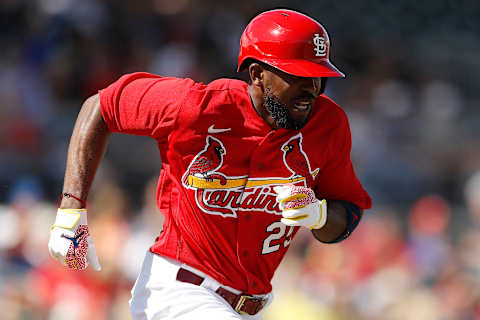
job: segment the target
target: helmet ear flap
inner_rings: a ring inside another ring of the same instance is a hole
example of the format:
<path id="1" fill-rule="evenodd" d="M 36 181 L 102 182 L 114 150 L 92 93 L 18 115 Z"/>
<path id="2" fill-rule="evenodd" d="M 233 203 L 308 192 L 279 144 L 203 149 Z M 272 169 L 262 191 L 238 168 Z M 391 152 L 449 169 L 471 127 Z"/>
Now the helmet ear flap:
<path id="1" fill-rule="evenodd" d="M 246 59 L 242 61 L 240 65 L 238 67 L 238 72 L 240 72 L 246 70 L 247 70 L 251 63 L 255 62 L 255 60 L 251 58 L 246 58 Z"/>

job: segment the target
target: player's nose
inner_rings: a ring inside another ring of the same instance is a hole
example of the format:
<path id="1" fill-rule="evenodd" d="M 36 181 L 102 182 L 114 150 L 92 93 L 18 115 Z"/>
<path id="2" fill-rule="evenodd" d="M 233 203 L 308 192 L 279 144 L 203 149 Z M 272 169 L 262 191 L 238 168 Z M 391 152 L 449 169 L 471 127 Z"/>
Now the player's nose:
<path id="1" fill-rule="evenodd" d="M 321 78 L 301 78 L 300 83 L 300 87 L 302 91 L 307 92 L 316 98 L 320 93 L 321 85 Z"/>

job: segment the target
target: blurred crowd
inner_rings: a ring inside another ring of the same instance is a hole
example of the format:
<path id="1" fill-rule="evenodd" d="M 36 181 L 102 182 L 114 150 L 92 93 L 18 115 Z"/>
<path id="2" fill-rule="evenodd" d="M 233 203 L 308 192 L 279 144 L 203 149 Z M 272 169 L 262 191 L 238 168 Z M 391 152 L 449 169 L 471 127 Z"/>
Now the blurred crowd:
<path id="1" fill-rule="evenodd" d="M 326 26 L 332 42 L 331 59 L 348 77 L 328 82 L 327 93 L 344 108 L 350 119 L 353 143 L 352 156 L 358 175 L 375 202 L 351 238 L 336 245 L 319 245 L 306 231 L 298 235 L 274 280 L 276 298 L 265 314 L 265 320 L 302 319 L 346 320 L 351 319 L 480 320 L 480 130 L 479 91 L 480 1 L 366 1 L 304 0 L 300 8 L 298 1 L 262 0 L 234 3 L 211 0 L 136 0 L 1 0 L 0 5 L 0 223 L 0 320 L 34 319 L 129 319 L 128 306 L 129 292 L 146 251 L 161 229 L 163 219 L 155 204 L 155 189 L 160 160 L 154 141 L 142 137 L 112 136 L 88 202 L 89 220 L 103 271 L 69 272 L 48 257 L 47 242 L 62 185 L 68 141 L 82 101 L 126 72 L 143 71 L 207 82 L 219 77 L 246 78 L 235 72 L 240 35 L 250 18 L 263 10 L 288 6 L 312 15 Z"/>

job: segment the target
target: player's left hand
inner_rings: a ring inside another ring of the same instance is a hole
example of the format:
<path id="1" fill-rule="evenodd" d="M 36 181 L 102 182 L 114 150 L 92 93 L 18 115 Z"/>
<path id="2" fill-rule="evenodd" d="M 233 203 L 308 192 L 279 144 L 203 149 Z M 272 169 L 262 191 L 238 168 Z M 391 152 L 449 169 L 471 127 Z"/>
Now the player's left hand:
<path id="1" fill-rule="evenodd" d="M 326 200 L 319 200 L 317 199 L 313 190 L 307 187 L 297 186 L 290 184 L 279 186 L 274 187 L 274 191 L 278 194 L 276 200 L 282 212 L 282 217 L 281 222 L 289 226 L 303 226 L 312 229 L 320 229 L 325 225 L 327 218 L 327 207 Z"/>

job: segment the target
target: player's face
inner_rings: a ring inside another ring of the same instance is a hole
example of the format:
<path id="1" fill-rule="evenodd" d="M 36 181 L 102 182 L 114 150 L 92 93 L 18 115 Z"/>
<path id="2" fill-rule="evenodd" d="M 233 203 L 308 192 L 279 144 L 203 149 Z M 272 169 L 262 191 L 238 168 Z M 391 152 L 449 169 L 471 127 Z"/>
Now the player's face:
<path id="1" fill-rule="evenodd" d="M 309 78 L 294 76 L 273 68 L 269 67 L 264 69 L 265 74 L 264 81 L 264 106 L 270 114 L 275 128 L 299 129 L 303 127 L 307 122 L 315 101 L 320 93 L 321 83 L 321 78 Z"/>

